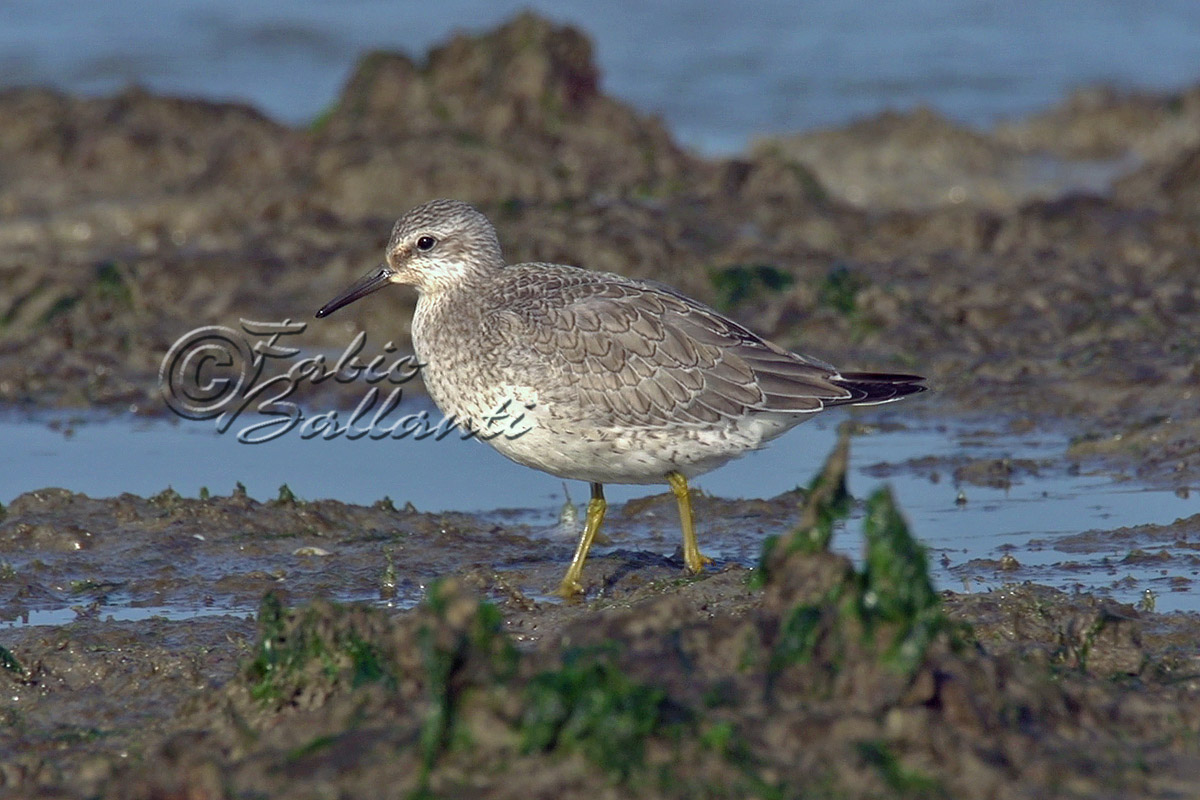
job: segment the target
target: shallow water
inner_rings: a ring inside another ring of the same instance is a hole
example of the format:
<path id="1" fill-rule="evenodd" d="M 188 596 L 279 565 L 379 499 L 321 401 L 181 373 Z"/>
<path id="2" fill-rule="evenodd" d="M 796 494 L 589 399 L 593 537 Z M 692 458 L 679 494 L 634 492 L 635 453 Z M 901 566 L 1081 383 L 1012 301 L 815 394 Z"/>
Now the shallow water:
<path id="1" fill-rule="evenodd" d="M 1165 525 L 1200 512 L 1200 495 L 1152 488 L 1107 472 L 1087 473 L 1066 459 L 1067 438 L 1051 431 L 1014 432 L 1006 421 L 994 419 L 931 421 L 897 408 L 852 413 L 862 430 L 853 440 L 850 491 L 861 499 L 883 482 L 891 485 L 918 538 L 928 546 L 936 579 L 941 587 L 978 592 L 1021 580 L 1109 594 L 1124 602 L 1139 602 L 1151 590 L 1157 610 L 1200 610 L 1194 541 L 1200 541 L 1200 524 L 1117 535 L 1107 533 L 1126 525 Z M 260 445 L 238 444 L 233 432 L 218 436 L 210 423 L 122 419 L 48 422 L 9 417 L 0 421 L 0 439 L 22 457 L 22 469 L 0 474 L 0 500 L 7 503 L 22 492 L 54 486 L 99 497 L 129 492 L 148 497 L 168 487 L 193 498 L 205 487 L 215 495 L 228 494 L 239 481 L 254 499 L 272 500 L 284 483 L 301 499 L 332 498 L 365 506 L 389 495 L 398 506 L 410 501 L 420 511 L 479 512 L 478 525 L 513 529 L 519 536 L 488 551 L 497 567 L 527 561 L 531 541 L 567 547 L 575 534 L 588 488 L 512 464 L 483 444 L 450 436 L 440 441 L 305 440 L 294 434 Z M 700 544 L 719 561 L 754 565 L 766 534 L 785 532 L 795 518 L 795 499 L 782 494 L 807 483 L 835 442 L 837 424 L 852 415 L 834 411 L 801 426 L 770 446 L 695 481 L 694 486 L 713 498 L 699 513 Z M 678 545 L 674 504 L 664 497 L 618 509 L 620 503 L 660 492 L 654 487 L 611 486 L 605 489 L 613 509 L 606 524 L 613 543 L 596 549 L 672 553 Z M 204 608 L 132 604 L 117 592 L 86 612 L 130 618 L 252 612 L 253 607 L 217 600 Z M 16 624 L 58 624 L 77 613 L 65 605 L 29 613 Z M 835 549 L 853 555 L 860 549 L 855 518 L 835 537 Z M 403 591 L 390 601 L 404 606 L 420 597 L 420 582 L 412 582 L 410 599 Z M 578 513 L 562 517 L 567 491 Z M 728 502 L 717 498 L 777 499 L 767 502 Z"/>
<path id="2" fill-rule="evenodd" d="M 1101 83 L 1152 89 L 1176 88 L 1197 79 L 1196 41 L 1200 40 L 1200 5 L 1191 0 L 1112 0 L 1102 3 L 1034 1 L 1012 6 L 975 0 L 924 0 L 816 2 L 762 0 L 751 7 L 728 0 L 706 3 L 703 14 L 685 0 L 651 4 L 600 4 L 569 0 L 451 0 L 436 5 L 365 0 L 334 4 L 309 0 L 281 4 L 259 0 L 111 0 L 48 0 L 40 3 L 0 3 L 0 86 L 49 85 L 86 93 L 109 93 L 134 83 L 165 92 L 247 101 L 280 119 L 301 124 L 314 118 L 332 103 L 358 57 L 372 48 L 400 50 L 417 59 L 456 30 L 484 31 L 527 7 L 581 27 L 594 41 L 605 89 L 644 111 L 661 115 L 683 143 L 710 153 L 739 152 L 753 136 L 839 124 L 886 109 L 928 105 L 964 122 L 980 125 L 1048 106 L 1076 87 Z"/>

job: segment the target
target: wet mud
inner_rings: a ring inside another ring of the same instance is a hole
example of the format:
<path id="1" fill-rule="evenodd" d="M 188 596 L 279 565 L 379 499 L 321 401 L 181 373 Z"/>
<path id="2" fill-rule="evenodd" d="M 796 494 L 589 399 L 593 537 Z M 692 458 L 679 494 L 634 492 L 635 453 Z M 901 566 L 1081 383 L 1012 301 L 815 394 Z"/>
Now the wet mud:
<path id="1" fill-rule="evenodd" d="M 789 532 L 765 539 L 756 568 L 725 562 L 696 579 L 683 576 L 682 559 L 616 549 L 588 562 L 584 599 L 568 603 L 546 596 L 569 557 L 569 541 L 550 547 L 502 527 L 482 531 L 470 517 L 282 498 L 264 505 L 241 497 L 92 499 L 56 490 L 21 496 L 1 524 L 6 616 L 75 597 L 72 622 L 6 629 L 0 667 L 8 701 L 0 747 L 0 775 L 10 792 L 75 797 L 439 796 L 852 797 L 1175 797 L 1196 784 L 1200 680 L 1196 615 L 1164 615 L 1086 594 L 1073 595 L 1025 582 L 971 595 L 934 591 L 925 556 L 886 489 L 866 499 L 863 558 L 857 565 L 827 549 L 835 522 L 848 514 L 844 452 L 837 450 L 813 486 L 771 506 L 791 506 Z M 207 612 L 190 619 L 113 620 L 104 609 L 119 593 L 133 607 L 193 603 Z M 652 499 L 624 511 L 644 515 L 659 503 Z M 516 550 L 526 558 L 497 562 L 493 554 Z M 254 602 L 257 615 L 227 611 Z"/>
<path id="2" fill-rule="evenodd" d="M 728 554 L 704 577 L 684 577 L 679 559 L 619 546 L 629 525 L 677 534 L 668 496 L 628 504 L 610 519 L 613 548 L 588 561 L 583 602 L 550 599 L 574 543 L 504 514 L 431 514 L 393 505 L 230 495 L 92 498 L 50 487 L 15 498 L 0 513 L 0 619 L 18 623 L 0 630 L 0 793 L 13 796 L 114 797 L 1183 797 L 1200 792 L 1200 620 L 1153 610 L 1155 593 L 1195 591 L 1200 521 L 1091 531 L 1041 542 L 1063 572 L 1161 564 L 1163 578 L 1137 606 L 1038 585 L 1039 570 L 1014 555 L 950 566 L 968 583 L 986 573 L 991 591 L 934 592 L 922 554 L 884 495 L 872 496 L 865 514 L 867 554 L 855 563 L 829 551 L 810 522 L 816 491 L 738 505 L 705 498 L 698 513 L 720 526 L 763 529 L 762 555 Z M 335 105 L 305 129 L 287 128 L 246 107 L 130 92 L 89 100 L 37 88 L 0 92 L 0 401 L 8 409 L 167 414 L 157 383 L 160 362 L 176 338 L 199 325 L 309 319 L 317 306 L 377 261 L 395 216 L 436 195 L 473 201 L 495 221 L 509 260 L 561 261 L 665 281 L 724 310 L 783 344 L 856 368 L 926 373 L 939 399 L 923 413 L 997 413 L 1070 433 L 1068 460 L 1188 494 L 1200 486 L 1198 204 L 1200 89 L 1159 96 L 1088 89 L 1043 114 L 986 131 L 963 130 L 931 113 L 889 114 L 844 128 L 761 143 L 740 158 L 703 159 L 677 146 L 661 123 L 605 95 L 586 35 L 525 15 L 489 34 L 457 37 L 420 60 L 384 52 L 366 56 Z M 339 352 L 363 328 L 377 353 L 390 338 L 403 353 L 413 298 L 398 290 L 294 336 L 305 352 Z M 965 488 L 1000 488 L 1069 466 L 1029 459 L 920 459 L 879 469 L 943 475 Z M 293 399 L 325 408 L 355 400 L 362 386 L 309 384 Z"/>

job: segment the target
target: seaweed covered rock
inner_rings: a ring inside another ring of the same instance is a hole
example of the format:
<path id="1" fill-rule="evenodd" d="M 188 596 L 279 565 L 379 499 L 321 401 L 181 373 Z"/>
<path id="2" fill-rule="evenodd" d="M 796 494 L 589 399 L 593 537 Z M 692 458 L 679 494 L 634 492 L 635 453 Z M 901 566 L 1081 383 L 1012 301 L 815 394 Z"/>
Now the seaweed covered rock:
<path id="1" fill-rule="evenodd" d="M 600 93 L 600 77 L 588 39 L 575 28 L 558 26 L 527 12 L 494 31 L 476 36 L 461 34 L 431 52 L 422 66 L 403 55 L 378 52 L 363 58 L 334 109 L 319 124 L 323 151 L 318 163 L 318 175 L 348 213 L 365 213 L 375 207 L 403 208 L 435 196 L 467 197 L 479 202 L 534 197 L 549 201 L 601 192 L 618 195 L 630 192 L 661 194 L 702 165 L 674 145 L 663 125 Z"/>

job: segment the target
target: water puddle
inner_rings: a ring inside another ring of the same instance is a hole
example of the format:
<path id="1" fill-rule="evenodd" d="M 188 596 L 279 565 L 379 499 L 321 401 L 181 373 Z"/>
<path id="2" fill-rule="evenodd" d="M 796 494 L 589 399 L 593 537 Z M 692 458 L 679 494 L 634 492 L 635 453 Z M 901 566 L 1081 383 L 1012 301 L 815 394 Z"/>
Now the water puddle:
<path id="1" fill-rule="evenodd" d="M 1150 592 L 1157 610 L 1200 610 L 1200 515 L 1200 495 L 1148 487 L 1115 474 L 1085 472 L 1066 458 L 1067 440 L 1055 432 L 1013 430 L 1004 420 L 929 420 L 887 407 L 852 415 L 861 428 L 852 445 L 851 493 L 862 498 L 883 482 L 891 485 L 918 538 L 927 545 L 938 585 L 958 591 L 982 591 L 1025 580 L 1110 595 L 1124 602 L 1144 602 Z M 129 492 L 146 498 L 170 487 L 186 497 L 229 494 L 239 482 L 249 496 L 264 501 L 276 498 L 283 483 L 301 499 L 332 498 L 367 506 L 388 495 L 395 505 L 452 515 L 496 569 L 568 553 L 588 494 L 585 484 L 565 482 L 509 462 L 484 444 L 452 435 L 441 440 L 306 440 L 294 435 L 255 445 L 239 444 L 233 434 L 217 435 L 209 424 L 156 420 L 39 420 L 0 418 L 0 439 L 21 464 L 0 474 L 0 502 L 8 503 L 22 493 L 54 486 L 100 498 Z M 799 427 L 769 447 L 695 481 L 699 533 L 705 553 L 722 561 L 755 564 L 765 535 L 785 532 L 797 517 L 794 487 L 806 485 L 831 448 L 844 413 L 830 413 Z M 119 593 L 81 599 L 50 591 L 0 625 L 55 625 L 89 615 L 127 619 L 254 613 L 259 588 L 251 582 L 224 596 L 218 591 L 189 605 L 123 600 Z M 595 552 L 636 551 L 670 555 L 678 545 L 678 524 L 673 500 L 653 487 L 610 486 L 609 542 Z M 146 572 L 201 573 L 218 585 L 221 574 L 242 570 L 269 577 L 278 567 L 248 533 L 236 544 L 175 543 L 181 555 L 157 558 L 150 551 L 108 558 L 146 559 Z M 345 567 L 313 557 L 300 560 L 326 597 L 380 600 L 363 592 L 365 581 L 340 589 Z M 71 553 L 41 552 L 20 557 L 37 558 L 66 585 L 72 580 Z M 389 601 L 404 607 L 419 598 L 425 576 L 402 576 L 400 592 Z M 835 537 L 835 549 L 857 555 L 859 522 L 854 519 Z M 287 555 L 294 563 L 307 546 L 334 547 L 328 539 L 287 541 Z M 371 570 L 382 570 L 378 544 L 373 544 Z M 562 515 L 568 491 L 576 513 Z M 138 565 L 123 564 L 132 583 Z M 522 587 L 531 597 L 547 587 Z"/>

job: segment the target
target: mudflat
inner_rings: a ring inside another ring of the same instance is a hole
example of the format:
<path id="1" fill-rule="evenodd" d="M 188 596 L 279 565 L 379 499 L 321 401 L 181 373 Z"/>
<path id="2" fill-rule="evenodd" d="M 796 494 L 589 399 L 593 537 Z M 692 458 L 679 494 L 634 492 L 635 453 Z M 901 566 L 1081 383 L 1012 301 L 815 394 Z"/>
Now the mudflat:
<path id="1" fill-rule="evenodd" d="M 933 592 L 921 554 L 884 494 L 867 503 L 874 552 L 857 565 L 823 547 L 805 516 L 839 506 L 820 483 L 757 509 L 789 523 L 756 564 L 729 563 L 697 579 L 684 579 L 679 560 L 620 550 L 590 560 L 583 603 L 554 603 L 531 587 L 552 588 L 571 553 L 476 516 L 281 496 L 269 502 L 231 495 L 92 498 L 48 487 L 11 500 L 0 517 L 0 610 L 16 621 L 47 591 L 79 599 L 73 622 L 0 631 L 0 788 L 12 796 L 105 797 L 415 796 L 558 797 L 1180 797 L 1200 792 L 1200 629 L 1195 618 L 1022 583 L 976 595 Z M 842 365 L 926 374 L 938 400 L 919 414 L 991 413 L 1070 434 L 1070 458 L 1185 493 L 1200 485 L 1200 225 L 1200 88 L 1162 97 L 1089 89 L 1038 116 L 986 132 L 964 130 L 930 112 L 888 114 L 840 129 L 763 142 L 738 159 L 703 159 L 680 148 L 659 122 L 604 95 L 586 36 L 527 14 L 488 34 L 454 38 L 419 62 L 386 52 L 366 56 L 332 109 L 305 130 L 279 125 L 250 108 L 130 92 L 93 100 L 33 88 L 0 94 L 0 400 L 10 410 L 165 415 L 157 370 L 175 339 L 197 326 L 301 319 L 377 261 L 397 214 L 443 195 L 473 202 L 495 222 L 509 261 L 556 261 L 665 281 L 777 341 Z M 304 348 L 339 350 L 361 328 L 404 345 L 413 298 L 397 290 L 304 331 Z M 1150 535 L 1172 545 L 1171 568 L 1192 580 L 1200 516 L 1148 531 L 1091 531 L 1068 544 Z M 195 603 L 197 619 L 107 620 L 104 598 L 119 593 L 148 608 L 165 595 Z M 1113 176 L 1103 191 L 1082 192 L 1071 176 L 1100 165 Z M 261 606 L 256 619 L 202 612 L 220 603 Z M 337 558 L 296 544 L 300 536 L 328 541 Z M 983 464 L 965 482 L 1009 479 Z M 350 404 L 361 387 L 323 385 Z"/>

